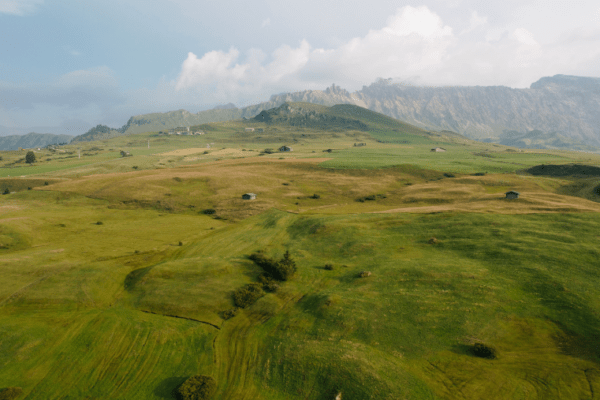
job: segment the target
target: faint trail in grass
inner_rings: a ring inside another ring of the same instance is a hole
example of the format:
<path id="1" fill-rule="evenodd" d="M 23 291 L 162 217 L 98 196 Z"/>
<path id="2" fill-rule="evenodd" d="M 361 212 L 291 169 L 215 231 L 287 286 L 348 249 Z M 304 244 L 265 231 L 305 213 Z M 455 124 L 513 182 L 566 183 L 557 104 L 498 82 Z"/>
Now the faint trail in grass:
<path id="1" fill-rule="evenodd" d="M 165 317 L 175 318 L 187 320 L 209 325 L 219 330 L 222 328 L 218 326 L 209 322 L 203 321 L 196 319 L 193 318 L 174 315 L 164 314 L 154 312 L 146 310 L 137 310 L 139 311 L 150 314 L 157 315 Z"/>
<path id="2" fill-rule="evenodd" d="M 583 371 L 589 386 L 591 397 L 592 400 L 596 397 L 595 396 L 593 388 L 592 383 L 589 376 L 589 372 L 594 370 L 592 370 L 588 369 Z"/>

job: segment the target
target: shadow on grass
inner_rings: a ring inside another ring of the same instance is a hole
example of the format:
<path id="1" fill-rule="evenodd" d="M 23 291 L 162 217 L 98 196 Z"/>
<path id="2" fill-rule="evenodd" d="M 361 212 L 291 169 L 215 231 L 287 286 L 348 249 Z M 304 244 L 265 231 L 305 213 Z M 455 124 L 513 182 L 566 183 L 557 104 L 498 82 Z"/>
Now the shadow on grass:
<path id="1" fill-rule="evenodd" d="M 158 397 L 162 399 L 176 399 L 175 390 L 189 377 L 172 377 L 162 380 L 155 389 L 154 394 Z"/>
<path id="2" fill-rule="evenodd" d="M 458 355 L 471 356 L 473 356 L 472 346 L 465 344 L 457 344 L 453 346 L 452 345 L 451 350 L 452 352 Z"/>
<path id="3" fill-rule="evenodd" d="M 131 271 L 126 277 L 124 281 L 124 286 L 125 290 L 129 291 L 133 290 L 138 282 L 146 275 L 151 271 L 154 266 L 148 266 L 150 267 L 141 268 Z"/>

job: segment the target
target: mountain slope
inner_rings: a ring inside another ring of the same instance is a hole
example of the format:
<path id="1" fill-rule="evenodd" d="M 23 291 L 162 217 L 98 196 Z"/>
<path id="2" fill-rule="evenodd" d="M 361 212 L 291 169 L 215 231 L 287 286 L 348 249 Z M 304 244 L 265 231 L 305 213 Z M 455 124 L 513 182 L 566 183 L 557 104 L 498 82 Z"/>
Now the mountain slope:
<path id="1" fill-rule="evenodd" d="M 70 142 L 73 136 L 67 135 L 41 134 L 32 132 L 24 135 L 15 135 L 0 137 L 0 150 L 16 150 L 20 148 L 25 148 L 44 147 L 50 144 L 66 143 Z"/>
<path id="2" fill-rule="evenodd" d="M 350 104 L 363 107 L 427 130 L 444 130 L 457 132 L 470 138 L 498 143 L 506 142 L 508 136 L 515 136 L 514 132 L 527 136 L 533 131 L 540 131 L 542 136 L 532 141 L 515 141 L 516 145 L 528 147 L 585 150 L 595 150 L 586 146 L 600 147 L 600 79 L 560 75 L 542 78 L 526 89 L 515 89 L 501 86 L 479 87 L 421 87 L 393 84 L 388 80 L 380 80 L 353 93 L 333 85 L 324 91 L 312 90 L 274 95 L 266 102 L 242 108 L 235 108 L 230 105 L 193 114 L 183 110 L 134 116 L 121 130 L 125 134 L 137 133 L 245 118 L 253 118 L 262 111 L 278 107 L 287 102 L 303 102 L 331 106 L 338 104 Z"/>

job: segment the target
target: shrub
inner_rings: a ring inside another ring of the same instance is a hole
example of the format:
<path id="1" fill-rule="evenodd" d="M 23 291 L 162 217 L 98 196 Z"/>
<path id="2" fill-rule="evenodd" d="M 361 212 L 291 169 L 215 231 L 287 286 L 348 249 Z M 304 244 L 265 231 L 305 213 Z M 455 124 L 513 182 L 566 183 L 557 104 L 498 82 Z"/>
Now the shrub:
<path id="1" fill-rule="evenodd" d="M 455 175 L 451 173 L 444 173 L 443 175 L 446 177 L 451 178 L 455 177 Z"/>
<path id="2" fill-rule="evenodd" d="M 181 241 L 179 241 L 178 244 L 178 246 L 183 246 L 183 242 Z"/>
<path id="3" fill-rule="evenodd" d="M 36 157 L 33 151 L 28 151 L 26 154 L 25 159 L 26 163 L 31 164 L 35 162 L 36 161 Z"/>
<path id="4" fill-rule="evenodd" d="M 260 275 L 258 279 L 258 280 L 262 285 L 263 290 L 267 292 L 276 292 L 279 288 L 279 286 L 275 280 L 270 276 L 265 273 L 261 275 Z"/>
<path id="5" fill-rule="evenodd" d="M 263 284 L 263 290 L 265 290 L 267 292 L 273 293 L 277 291 L 279 289 L 279 285 L 275 282 L 273 281 L 271 282 L 270 282 Z"/>
<path id="6" fill-rule="evenodd" d="M 439 240 L 437 238 L 433 237 L 431 237 L 428 241 L 429 244 L 438 244 L 439 242 Z"/>
<path id="7" fill-rule="evenodd" d="M 97 220 L 96 225 L 103 225 L 103 222 L 102 221 L 98 221 Z"/>
<path id="8" fill-rule="evenodd" d="M 216 390 L 216 382 L 212 377 L 201 375 L 197 375 L 189 378 L 175 391 L 179 400 L 203 400 L 211 398 Z"/>
<path id="9" fill-rule="evenodd" d="M 277 280 L 282 281 L 288 280 L 296 271 L 296 265 L 294 261 L 287 250 L 282 259 L 278 261 L 267 257 L 258 252 L 250 255 L 249 258 L 265 271 L 268 275 Z"/>
<path id="10" fill-rule="evenodd" d="M 233 299 L 236 306 L 241 308 L 245 308 L 253 304 L 261 297 L 265 294 L 262 288 L 262 285 L 254 283 L 256 284 L 249 284 L 243 287 L 236 290 L 233 295 Z"/>
<path id="11" fill-rule="evenodd" d="M 325 264 L 324 269 L 327 270 L 334 270 L 334 266 L 331 264 Z"/>
<path id="12" fill-rule="evenodd" d="M 10 193 L 10 192 L 9 188 L 7 188 L 3 191 L 3 195 L 11 194 Z"/>
<path id="13" fill-rule="evenodd" d="M 0 400 L 13 400 L 18 398 L 22 393 L 22 389 L 19 387 L 7 387 L 9 388 L 0 389 Z"/>
<path id="14" fill-rule="evenodd" d="M 28 187 L 27 190 L 32 190 L 32 187 Z"/>
<path id="15" fill-rule="evenodd" d="M 472 354 L 477 357 L 489 359 L 494 359 L 496 358 L 496 354 L 495 349 L 482 343 L 476 342 L 471 349 Z"/>
<path id="16" fill-rule="evenodd" d="M 44 185 L 48 186 L 46 185 L 49 185 L 49 183 L 50 182 L 46 181 L 45 180 Z"/>
<path id="17" fill-rule="evenodd" d="M 269 154 L 273 154 L 275 152 L 274 149 L 270 148 L 267 148 L 263 150 L 264 153 Z"/>
<path id="18" fill-rule="evenodd" d="M 310 198 L 315 199 L 320 199 L 321 196 L 318 194 L 312 194 L 314 195 L 310 196 Z"/>
<path id="19" fill-rule="evenodd" d="M 238 308 L 231 308 L 233 309 L 226 310 L 221 313 L 222 318 L 225 320 L 226 320 L 233 318 L 236 314 L 237 316 Z"/>
<path id="20" fill-rule="evenodd" d="M 201 211 L 202 213 L 207 215 L 211 215 L 216 213 L 216 210 L 211 208 L 212 209 L 205 209 Z"/>
<path id="21" fill-rule="evenodd" d="M 361 278 L 370 277 L 372 273 L 369 271 L 362 271 L 357 275 Z"/>
<path id="22" fill-rule="evenodd" d="M 471 175 L 475 176 L 484 176 L 487 174 L 484 172 L 478 172 Z"/>
<path id="23" fill-rule="evenodd" d="M 135 165 L 131 167 L 136 170 L 139 168 L 137 167 L 139 166 Z"/>

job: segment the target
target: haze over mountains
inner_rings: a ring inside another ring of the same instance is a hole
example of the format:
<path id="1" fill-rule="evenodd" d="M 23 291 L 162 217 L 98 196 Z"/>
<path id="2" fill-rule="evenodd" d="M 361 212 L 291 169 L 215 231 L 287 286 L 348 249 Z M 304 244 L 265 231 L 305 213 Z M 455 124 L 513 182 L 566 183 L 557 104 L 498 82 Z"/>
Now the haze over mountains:
<path id="1" fill-rule="evenodd" d="M 600 78 L 557 75 L 542 78 L 526 89 L 515 89 L 501 86 L 447 87 L 425 87 L 394 84 L 389 80 L 380 80 L 353 93 L 334 85 L 324 90 L 312 90 L 274 95 L 266 102 L 242 108 L 236 108 L 230 104 L 194 114 L 183 110 L 134 116 L 120 129 L 104 129 L 104 136 L 108 137 L 123 134 L 129 134 L 244 118 L 252 118 L 262 111 L 276 107 L 286 102 L 306 102 L 331 106 L 337 104 L 355 104 L 429 130 L 450 130 L 474 139 L 527 148 L 568 148 L 578 150 L 593 150 L 600 145 Z M 73 139 L 77 141 L 94 140 L 101 137 L 94 131 Z"/>

